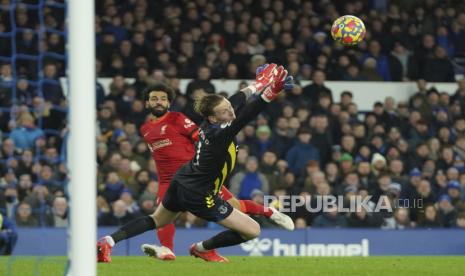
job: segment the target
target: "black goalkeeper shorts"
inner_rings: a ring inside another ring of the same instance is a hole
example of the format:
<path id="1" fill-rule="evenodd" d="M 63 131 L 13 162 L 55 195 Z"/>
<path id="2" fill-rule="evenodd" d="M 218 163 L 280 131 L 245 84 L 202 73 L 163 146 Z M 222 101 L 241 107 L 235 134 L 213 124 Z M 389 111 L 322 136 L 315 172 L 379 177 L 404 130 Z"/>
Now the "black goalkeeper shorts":
<path id="1" fill-rule="evenodd" d="M 233 207 L 227 202 L 220 198 L 218 194 L 213 196 L 207 196 L 187 190 L 180 185 L 174 179 L 170 184 L 170 186 L 167 191 L 162 202 L 163 206 L 170 211 L 175 212 L 189 211 L 196 216 L 208 221 L 218 222 L 229 216 L 233 212 Z"/>

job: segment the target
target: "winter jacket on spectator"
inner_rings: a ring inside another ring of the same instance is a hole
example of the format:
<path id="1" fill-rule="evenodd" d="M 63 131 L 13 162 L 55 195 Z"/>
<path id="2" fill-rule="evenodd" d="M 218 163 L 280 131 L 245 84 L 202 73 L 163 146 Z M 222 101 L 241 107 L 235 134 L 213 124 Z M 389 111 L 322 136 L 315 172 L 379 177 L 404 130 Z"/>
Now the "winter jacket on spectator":
<path id="1" fill-rule="evenodd" d="M 312 145 L 313 145 L 317 148 L 319 152 L 320 162 L 321 167 L 323 167 L 331 160 L 332 146 L 333 145 L 332 140 L 331 132 L 330 131 L 320 132 L 316 130 L 313 130 L 312 139 Z"/>
<path id="2" fill-rule="evenodd" d="M 347 219 L 344 214 L 340 214 L 336 212 L 337 213 L 324 213 L 317 216 L 313 221 L 313 222 L 312 226 L 317 228 L 339 228 L 348 226 Z"/>
<path id="3" fill-rule="evenodd" d="M 264 125 L 257 127 L 256 133 L 257 139 L 255 139 L 253 143 L 250 146 L 250 154 L 260 159 L 265 151 L 269 150 L 272 146 L 272 140 L 270 139 L 271 133 L 271 131 L 269 127 L 265 125 Z"/>
<path id="4" fill-rule="evenodd" d="M 411 149 L 415 149 L 416 146 L 427 141 L 430 137 L 430 135 L 428 131 L 421 132 L 415 127 L 410 130 L 410 133 L 409 146 Z"/>
<path id="5" fill-rule="evenodd" d="M 288 150 L 292 147 L 294 139 L 290 137 L 287 133 L 285 134 L 281 132 L 276 131 L 276 129 L 272 132 L 271 143 L 273 145 L 273 149 L 275 150 L 277 154 L 279 159 L 281 159 L 285 157 Z"/>
<path id="6" fill-rule="evenodd" d="M 423 78 L 429 82 L 455 82 L 455 75 L 453 66 L 451 62 L 448 58 L 444 48 L 438 46 L 435 51 L 435 56 L 426 59 L 423 70 L 424 70 L 424 74 Z"/>
<path id="7" fill-rule="evenodd" d="M 303 91 L 302 96 L 305 97 L 308 102 L 310 102 L 311 106 L 315 106 L 318 104 L 318 100 L 321 94 L 326 94 L 330 95 L 331 99 L 333 98 L 332 95 L 332 91 L 327 87 L 323 84 L 319 85 L 315 83 L 311 83 L 313 84 L 308 85 L 303 88 Z"/>
<path id="8" fill-rule="evenodd" d="M 36 139 L 45 135 L 42 129 L 36 127 L 34 123 L 34 119 L 31 114 L 27 113 L 23 113 L 18 120 L 18 123 L 20 126 L 13 130 L 10 134 L 10 139 L 12 139 L 16 147 L 23 150 L 26 149 L 31 149 L 34 147 Z"/>
<path id="9" fill-rule="evenodd" d="M 123 183 L 124 182 L 119 181 L 115 183 L 113 183 L 107 182 L 104 187 L 103 192 L 102 190 L 101 194 L 107 201 L 111 203 L 118 199 L 123 191 L 124 191 L 125 187 Z"/>
<path id="10" fill-rule="evenodd" d="M 32 149 L 34 145 L 35 140 L 39 137 L 45 136 L 44 131 L 40 129 L 35 127 L 25 128 L 27 127 L 21 127 L 14 130 L 10 133 L 10 138 L 14 141 L 17 148 L 22 149 Z"/>
<path id="11" fill-rule="evenodd" d="M 438 210 L 439 208 L 438 214 L 439 220 L 442 225 L 447 228 L 452 227 L 455 225 L 455 221 L 457 216 L 457 211 L 454 207 L 451 202 L 451 198 L 447 195 L 441 195 L 438 200 Z"/>
<path id="12" fill-rule="evenodd" d="M 374 58 L 376 61 L 376 69 L 377 73 L 381 76 L 384 81 L 391 81 L 391 77 L 388 57 L 382 54 L 375 56 L 369 53 L 364 55 L 362 59 L 362 63 L 368 58 Z"/>
<path id="13" fill-rule="evenodd" d="M 320 162 L 320 155 L 318 149 L 312 145 L 308 143 L 304 143 L 297 141 L 293 147 L 288 151 L 286 157 L 286 161 L 288 162 L 289 168 L 296 176 L 300 176 L 309 160 L 314 160 Z"/>
<path id="14" fill-rule="evenodd" d="M 240 199 L 250 199 L 251 192 L 255 189 L 260 190 L 266 194 L 270 193 L 269 192 L 269 184 L 267 179 L 265 175 L 257 171 L 258 164 L 250 164 L 253 162 L 257 162 L 255 157 L 250 157 L 246 164 L 246 171 L 239 172 L 231 177 L 229 190 L 234 194 Z M 250 160 L 254 159 L 255 161 Z M 251 167 L 255 167 L 252 169 Z"/>

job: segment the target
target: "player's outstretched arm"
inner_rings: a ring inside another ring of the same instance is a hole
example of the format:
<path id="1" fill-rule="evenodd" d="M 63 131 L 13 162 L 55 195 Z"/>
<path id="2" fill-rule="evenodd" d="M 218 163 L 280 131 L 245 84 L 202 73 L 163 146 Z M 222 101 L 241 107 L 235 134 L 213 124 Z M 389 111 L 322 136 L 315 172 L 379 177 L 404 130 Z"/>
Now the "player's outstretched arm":
<path id="1" fill-rule="evenodd" d="M 242 89 L 230 97 L 228 99 L 233 107 L 236 114 L 240 114 L 245 106 L 247 101 L 251 96 L 255 94 L 259 94 L 271 84 L 274 80 L 277 66 L 276 64 L 265 64 L 258 67 L 256 71 L 256 79 L 248 86 Z"/>
<path id="2" fill-rule="evenodd" d="M 274 76 L 270 85 L 269 85 L 264 89 L 259 98 L 247 104 L 235 120 L 229 125 L 224 126 L 221 132 L 230 138 L 235 136 L 243 127 L 251 121 L 265 108 L 267 103 L 271 102 L 273 100 L 284 90 L 292 90 L 293 86 L 293 79 L 291 76 L 287 76 L 287 71 L 280 65 L 273 73 Z"/>

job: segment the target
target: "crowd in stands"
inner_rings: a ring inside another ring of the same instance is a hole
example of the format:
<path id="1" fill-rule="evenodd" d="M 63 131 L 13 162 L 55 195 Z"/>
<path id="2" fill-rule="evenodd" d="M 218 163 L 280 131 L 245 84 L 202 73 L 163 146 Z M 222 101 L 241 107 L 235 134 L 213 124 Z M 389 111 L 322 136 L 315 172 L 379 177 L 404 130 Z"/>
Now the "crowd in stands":
<path id="1" fill-rule="evenodd" d="M 372 203 L 386 195 L 394 209 L 393 213 L 365 211 L 344 213 L 336 211 L 312 213 L 302 207 L 290 214 L 298 227 L 369 227 L 389 229 L 448 227 L 465 227 L 465 80 L 457 81 L 457 91 L 439 91 L 428 82 L 455 81 L 452 58 L 465 55 L 465 10 L 463 1 L 402 1 L 344 1 L 332 0 L 310 1 L 207 1 L 203 0 L 187 1 L 106 0 L 96 2 L 97 76 L 113 78 L 107 94 L 97 82 L 97 187 L 98 225 L 103 226 L 121 225 L 138 216 L 155 211 L 158 185 L 156 167 L 138 131 L 147 116 L 141 92 L 148 84 L 163 81 L 173 87 L 177 94 L 171 110 L 183 112 L 199 124 L 200 117 L 192 110 L 193 102 L 207 93 L 225 93 L 210 82 L 212 78 L 237 79 L 253 79 L 256 66 L 269 62 L 283 63 L 298 82 L 294 90 L 280 97 L 238 135 L 239 149 L 235 171 L 227 185 L 238 198 L 263 202 L 263 195 L 296 195 L 306 200 L 308 195 L 373 196 Z M 20 227 L 65 227 L 68 223 L 68 206 L 66 157 L 67 125 L 67 102 L 57 78 L 64 75 L 64 63 L 59 59 L 45 58 L 40 75 L 36 66 L 24 61 L 14 65 L 4 62 L 0 68 L 0 211 Z M 416 81 L 419 89 L 407 102 L 397 102 L 391 97 L 375 102 L 371 111 L 359 112 L 350 87 L 337 99 L 325 84 L 325 80 Z M 25 30 L 18 34 L 18 51 L 33 55 L 43 51 L 64 55 L 64 38 L 54 32 L 47 33 L 41 47 L 36 47 L 39 38 L 33 30 L 39 20 L 29 10 L 18 7 L 15 21 Z M 363 19 L 367 27 L 367 39 L 357 47 L 346 49 L 332 42 L 328 32 L 333 20 L 342 14 L 355 14 Z M 63 18 L 51 8 L 45 14 L 47 27 L 64 31 Z M 186 212 L 176 223 L 181 227 L 200 227 L 209 225 Z M 12 52 L 4 37 L 0 37 L 0 56 L 9 56 Z M 179 78 L 193 78 L 185 91 L 181 91 Z M 1 17 L 0 24 L 2 31 L 11 30 L 9 19 Z M 256 218 L 265 227 L 275 227 L 265 219 Z M 298 84 L 302 80 L 312 80 L 311 84 L 303 87 Z"/>
<path id="2" fill-rule="evenodd" d="M 119 74 L 143 80 L 161 70 L 169 77 L 193 78 L 198 77 L 198 67 L 208 67 L 212 78 L 236 79 L 253 77 L 255 68 L 264 60 L 286 65 L 297 79 L 308 79 L 314 70 L 324 70 L 329 80 L 398 81 L 424 79 L 431 82 L 454 81 L 452 58 L 465 56 L 465 4 L 459 0 L 438 1 L 434 0 L 330 0 L 308 1 L 301 0 L 283 1 L 256 1 L 252 0 L 232 1 L 181 0 L 177 1 L 137 1 L 107 0 L 97 2 L 97 68 L 100 76 L 109 77 Z M 333 20 L 344 14 L 358 15 L 365 23 L 367 31 L 365 42 L 348 50 L 333 41 L 329 33 Z"/>

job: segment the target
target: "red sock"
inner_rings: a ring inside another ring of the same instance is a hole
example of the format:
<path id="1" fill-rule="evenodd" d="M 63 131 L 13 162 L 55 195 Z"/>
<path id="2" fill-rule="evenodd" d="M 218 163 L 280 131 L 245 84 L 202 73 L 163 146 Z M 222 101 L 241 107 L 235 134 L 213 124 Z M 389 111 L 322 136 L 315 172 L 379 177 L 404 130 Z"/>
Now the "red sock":
<path id="1" fill-rule="evenodd" d="M 262 205 L 256 203 L 250 200 L 239 200 L 239 201 L 241 205 L 241 211 L 244 213 L 248 214 L 264 216 L 268 218 L 273 214 L 272 210 Z"/>
<path id="2" fill-rule="evenodd" d="M 161 228 L 157 229 L 157 235 L 161 245 L 167 247 L 173 251 L 174 251 L 174 241 L 175 227 L 173 223 L 171 223 Z"/>

